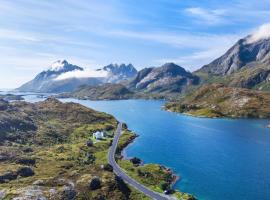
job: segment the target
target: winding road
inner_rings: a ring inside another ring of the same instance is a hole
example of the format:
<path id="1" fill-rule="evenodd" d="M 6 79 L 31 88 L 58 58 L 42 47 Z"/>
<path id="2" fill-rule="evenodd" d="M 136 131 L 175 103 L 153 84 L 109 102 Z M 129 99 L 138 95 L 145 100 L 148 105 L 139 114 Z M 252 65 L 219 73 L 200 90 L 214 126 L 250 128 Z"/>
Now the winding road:
<path id="1" fill-rule="evenodd" d="M 122 123 L 119 123 L 116 131 L 114 137 L 112 145 L 109 150 L 108 157 L 108 161 L 110 165 L 112 165 L 115 174 L 120 177 L 127 183 L 138 190 L 146 195 L 151 198 L 157 200 L 166 200 L 175 199 L 173 198 L 167 197 L 166 195 L 160 194 L 151 190 L 139 183 L 135 180 L 127 175 L 120 167 L 117 163 L 115 159 L 115 155 L 117 147 L 122 131 Z"/>

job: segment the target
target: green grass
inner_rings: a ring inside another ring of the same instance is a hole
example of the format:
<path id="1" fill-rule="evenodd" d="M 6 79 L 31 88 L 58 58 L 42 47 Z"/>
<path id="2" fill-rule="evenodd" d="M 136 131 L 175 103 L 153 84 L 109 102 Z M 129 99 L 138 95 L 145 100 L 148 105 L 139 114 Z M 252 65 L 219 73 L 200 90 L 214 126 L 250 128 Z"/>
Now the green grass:
<path id="1" fill-rule="evenodd" d="M 148 200 L 149 198 L 132 188 L 125 186 L 129 192 L 123 191 L 116 184 L 115 175 L 111 172 L 101 169 L 101 165 L 107 164 L 107 153 L 117 124 L 115 119 L 109 115 L 91 110 L 76 104 L 63 104 L 54 100 L 51 100 L 40 104 L 36 110 L 32 110 L 32 105 L 28 104 L 22 106 L 24 117 L 30 111 L 31 117 L 37 124 L 38 128 L 34 134 L 28 135 L 22 130 L 17 134 L 23 136 L 24 142 L 20 143 L 13 142 L 14 145 L 0 146 L 0 153 L 10 152 L 17 157 L 36 158 L 36 165 L 31 167 L 35 170 L 35 175 L 30 177 L 24 178 L 20 177 L 9 182 L 0 185 L 0 190 L 4 189 L 6 194 L 5 200 L 22 195 L 22 191 L 29 187 L 37 180 L 43 180 L 41 188 L 47 198 L 51 188 L 55 188 L 60 195 L 65 185 L 71 182 L 74 184 L 77 192 L 77 199 L 99 199 L 103 197 L 106 199 L 118 200 L 125 199 L 128 194 L 128 199 L 143 199 Z M 4 162 L 0 162 L 0 176 L 9 170 L 15 171 L 22 166 L 17 164 L 10 159 Z M 102 183 L 102 187 L 94 191 L 90 191 L 88 186 L 91 178 L 95 176 L 101 177 Z M 92 133 L 98 130 L 103 130 L 107 133 L 107 137 L 103 140 L 99 141 L 95 141 L 92 136 Z M 31 147 L 34 152 L 25 153 L 21 150 L 27 147 Z M 86 142 L 93 139 L 94 143 L 93 147 L 87 147 Z M 15 111 L 20 114 L 20 109 Z"/>

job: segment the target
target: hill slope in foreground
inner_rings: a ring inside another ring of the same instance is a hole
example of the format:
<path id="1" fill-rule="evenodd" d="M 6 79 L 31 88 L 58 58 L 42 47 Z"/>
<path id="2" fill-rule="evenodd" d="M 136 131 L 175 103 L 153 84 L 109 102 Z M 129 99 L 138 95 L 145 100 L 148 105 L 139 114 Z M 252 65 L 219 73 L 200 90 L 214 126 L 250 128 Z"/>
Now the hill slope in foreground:
<path id="1" fill-rule="evenodd" d="M 0 99 L 0 199 L 63 199 L 69 200 L 78 199 L 113 199 L 117 200 L 126 199 L 149 199 L 147 197 L 125 184 L 121 178 L 117 177 L 113 174 L 111 166 L 107 164 L 107 155 L 117 123 L 116 119 L 111 116 L 104 113 L 98 112 L 75 103 L 63 103 L 54 99 L 47 99 L 46 101 L 33 104 L 24 102 L 14 102 L 10 103 Z M 135 172 L 139 166 L 141 171 L 145 171 L 144 177 L 140 174 L 133 173 L 135 178 L 139 181 L 144 180 L 145 185 L 149 187 L 160 187 L 169 186 L 174 177 L 171 171 L 165 169 L 158 165 L 132 166 L 131 161 L 125 161 Z M 100 141 L 93 140 L 92 133 L 98 130 L 103 130 L 106 134 L 106 138 Z M 134 135 L 125 129 L 125 137 L 121 139 L 121 144 L 127 144 L 134 139 Z M 120 148 L 119 150 L 123 149 L 125 145 Z M 186 196 L 188 200 L 191 196 Z"/>
<path id="2" fill-rule="evenodd" d="M 165 105 L 165 109 L 170 111 L 183 113 L 192 115 L 196 116 L 209 117 L 221 117 L 244 118 L 270 118 L 270 93 L 268 92 L 257 91 L 248 89 L 227 87 L 221 84 L 213 84 L 211 85 L 205 85 L 176 102 L 170 102 Z"/>

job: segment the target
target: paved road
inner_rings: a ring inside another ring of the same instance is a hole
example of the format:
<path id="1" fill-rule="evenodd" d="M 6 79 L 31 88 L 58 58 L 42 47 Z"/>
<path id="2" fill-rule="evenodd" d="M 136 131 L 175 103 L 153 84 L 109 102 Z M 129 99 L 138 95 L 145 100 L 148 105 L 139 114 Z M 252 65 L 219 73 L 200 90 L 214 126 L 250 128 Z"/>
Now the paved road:
<path id="1" fill-rule="evenodd" d="M 160 200 L 166 200 L 170 199 L 169 197 L 165 197 L 165 195 L 159 194 L 147 188 L 136 181 L 127 175 L 119 166 L 116 162 L 115 159 L 115 155 L 118 142 L 122 132 L 122 123 L 119 123 L 116 131 L 114 137 L 112 145 L 110 148 L 109 152 L 108 157 L 109 164 L 113 166 L 114 172 L 115 174 L 119 176 L 127 183 L 146 195 L 153 199 Z"/>

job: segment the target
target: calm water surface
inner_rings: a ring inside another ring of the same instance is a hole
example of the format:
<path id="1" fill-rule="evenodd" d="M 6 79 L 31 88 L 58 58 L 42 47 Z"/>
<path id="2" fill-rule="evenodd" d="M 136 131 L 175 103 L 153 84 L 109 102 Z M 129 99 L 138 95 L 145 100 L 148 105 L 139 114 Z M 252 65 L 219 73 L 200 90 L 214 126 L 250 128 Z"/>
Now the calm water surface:
<path id="1" fill-rule="evenodd" d="M 161 101 L 134 100 L 114 101 L 86 101 L 82 100 L 66 99 L 65 101 L 74 101 L 97 110 L 112 114 L 119 120 L 127 123 L 130 129 L 141 135 L 125 150 L 128 157 L 136 156 L 141 158 L 147 163 L 158 163 L 172 168 L 182 179 L 174 187 L 182 191 L 191 193 L 202 200 L 270 200 L 270 129 L 265 128 L 265 125 L 270 124 L 270 120 L 242 120 L 220 119 L 208 119 L 198 118 L 162 111 L 161 106 L 165 103 Z M 36 101 L 41 100 L 34 95 L 25 97 L 29 101 Z"/>

